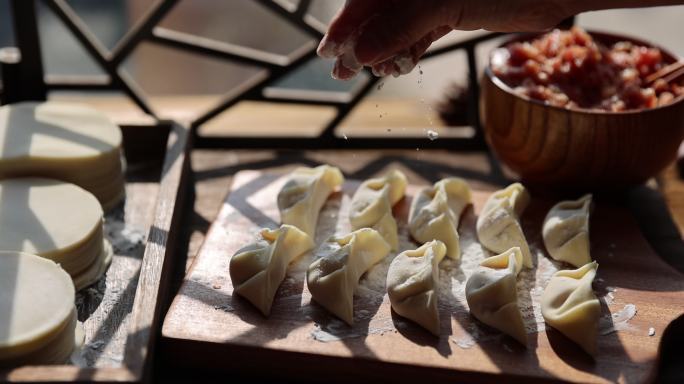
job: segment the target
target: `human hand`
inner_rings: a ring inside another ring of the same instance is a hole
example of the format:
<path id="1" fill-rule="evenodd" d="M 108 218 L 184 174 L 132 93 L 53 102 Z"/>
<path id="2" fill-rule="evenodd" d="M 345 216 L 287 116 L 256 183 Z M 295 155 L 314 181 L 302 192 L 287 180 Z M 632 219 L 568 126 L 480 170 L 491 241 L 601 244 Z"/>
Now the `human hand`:
<path id="1" fill-rule="evenodd" d="M 409 73 L 431 44 L 453 29 L 464 30 L 483 29 L 502 32 L 523 31 L 537 31 L 551 28 L 575 12 L 579 1 L 559 0 L 348 0 L 335 17 L 318 48 L 318 55 L 325 58 L 337 58 L 332 73 L 334 78 L 346 80 L 353 78 L 365 65 L 371 67 L 375 76 L 399 75 Z"/>

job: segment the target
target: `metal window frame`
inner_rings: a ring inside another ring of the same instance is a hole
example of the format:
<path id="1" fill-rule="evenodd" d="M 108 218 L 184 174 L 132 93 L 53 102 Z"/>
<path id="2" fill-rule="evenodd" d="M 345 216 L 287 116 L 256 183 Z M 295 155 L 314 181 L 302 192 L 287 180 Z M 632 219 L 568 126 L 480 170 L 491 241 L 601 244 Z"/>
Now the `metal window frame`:
<path id="1" fill-rule="evenodd" d="M 463 49 L 467 55 L 468 85 L 468 121 L 475 131 L 473 137 L 454 137 L 431 141 L 426 138 L 377 136 L 346 139 L 335 135 L 335 129 L 380 80 L 366 68 L 367 81 L 354 92 L 348 100 L 333 100 L 320 97 L 304 97 L 293 93 L 274 96 L 265 95 L 264 90 L 316 56 L 316 45 L 306 47 L 285 64 L 268 59 L 268 52 L 240 49 L 233 45 L 166 29 L 158 25 L 180 0 L 158 0 L 148 11 L 124 36 L 111 51 L 107 50 L 65 0 L 42 0 L 61 21 L 106 74 L 105 76 L 44 76 L 34 0 L 10 0 L 17 44 L 21 59 L 13 52 L 4 51 L 0 56 L 4 81 L 2 100 L 4 104 L 24 100 L 46 100 L 48 91 L 66 90 L 87 91 L 118 91 L 123 93 L 146 114 L 158 118 L 142 90 L 120 67 L 141 42 L 148 42 L 191 53 L 254 66 L 267 70 L 269 75 L 231 91 L 216 105 L 192 121 L 190 127 L 196 148 L 280 148 L 303 149 L 346 148 L 444 148 L 458 150 L 486 150 L 480 123 L 478 107 L 479 93 L 476 51 L 477 44 L 499 37 L 501 33 L 487 33 L 430 51 L 423 57 L 428 58 Z M 205 136 L 198 131 L 201 126 L 243 100 L 328 106 L 336 108 L 336 113 L 317 137 L 285 137 Z M 301 0 L 295 9 L 288 9 L 272 0 L 256 0 L 262 6 L 317 41 L 323 36 L 323 32 L 306 22 L 306 17 L 312 0 Z"/>

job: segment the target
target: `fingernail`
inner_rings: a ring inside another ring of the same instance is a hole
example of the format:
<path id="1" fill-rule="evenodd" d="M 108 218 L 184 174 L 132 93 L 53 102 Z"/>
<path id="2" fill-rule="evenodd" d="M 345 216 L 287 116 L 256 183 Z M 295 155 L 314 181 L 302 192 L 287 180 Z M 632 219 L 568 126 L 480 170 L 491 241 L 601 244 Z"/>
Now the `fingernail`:
<path id="1" fill-rule="evenodd" d="M 393 63 L 383 62 L 372 66 L 373 73 L 377 76 L 380 77 L 384 77 L 389 75 L 392 73 L 393 67 Z"/>
<path id="2" fill-rule="evenodd" d="M 403 53 L 398 55 L 394 59 L 394 63 L 399 73 L 403 75 L 411 72 L 415 67 L 416 63 L 413 59 L 412 55 L 409 53 Z"/>
<path id="3" fill-rule="evenodd" d="M 362 65 L 358 61 L 355 56 L 352 50 L 346 50 L 338 59 L 339 67 L 337 64 L 336 67 L 339 68 L 338 73 L 341 75 L 340 78 L 349 78 L 353 77 L 362 69 Z M 349 77 L 344 75 L 349 74 Z"/>
<path id="4" fill-rule="evenodd" d="M 319 57 L 326 58 L 335 58 L 340 54 L 339 49 L 341 45 L 334 42 L 330 40 L 327 34 L 322 38 L 317 48 L 317 53 Z"/>
<path id="5" fill-rule="evenodd" d="M 348 66 L 346 66 L 342 58 L 338 58 L 335 63 L 333 70 L 331 74 L 334 79 L 339 80 L 349 80 L 357 75 L 361 68 L 362 67 L 357 67 L 351 68 Z"/>

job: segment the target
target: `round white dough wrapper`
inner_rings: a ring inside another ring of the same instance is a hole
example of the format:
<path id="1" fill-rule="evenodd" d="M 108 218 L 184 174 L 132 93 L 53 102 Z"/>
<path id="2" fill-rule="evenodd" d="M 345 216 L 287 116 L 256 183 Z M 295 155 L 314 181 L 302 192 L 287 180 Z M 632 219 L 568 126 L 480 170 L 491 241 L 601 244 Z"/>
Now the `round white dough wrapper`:
<path id="1" fill-rule="evenodd" d="M 0 179 L 31 176 L 52 178 L 70 182 L 78 185 L 94 194 L 106 209 L 111 208 L 124 197 L 124 183 L 121 156 L 122 135 L 119 127 L 104 114 L 85 105 L 51 101 L 49 102 L 23 102 L 0 107 Z"/>
<path id="2" fill-rule="evenodd" d="M 100 280 L 105 272 L 111 264 L 113 256 L 113 250 L 111 244 L 106 240 L 104 240 L 102 252 L 97 257 L 91 265 L 83 272 L 73 277 L 73 281 L 75 286 L 78 291 L 95 283 Z"/>
<path id="3" fill-rule="evenodd" d="M 70 276 L 54 262 L 35 255 L 18 252 L 0 252 L 0 361 L 20 358 L 25 355 L 34 353 L 64 336 L 64 332 L 70 333 L 73 339 L 73 332 L 66 327 L 74 327 L 75 304 L 75 290 Z"/>
<path id="4" fill-rule="evenodd" d="M 90 240 L 90 235 L 102 227 L 103 210 L 96 198 L 90 193 L 75 185 L 55 180 L 36 178 L 20 178 L 0 181 L 0 243 L 0 249 L 25 252 L 59 260 L 61 255 L 81 246 L 86 240 Z M 102 251 L 98 249 L 93 258 Z"/>
<path id="5" fill-rule="evenodd" d="M 122 140 L 121 130 L 105 114 L 84 105 L 59 102 L 21 102 L 0 107 L 0 157 L 3 162 L 13 159 L 30 157 L 36 159 L 51 159 L 94 158 L 113 151 L 118 153 Z"/>
<path id="6" fill-rule="evenodd" d="M 111 246 L 104 238 L 102 225 L 103 221 L 103 210 L 97 199 L 89 192 L 75 185 L 55 180 L 34 178 L 21 178 L 0 181 L 0 249 L 30 253 L 50 259 L 60 264 L 72 277 L 78 290 L 97 281 L 111 262 L 112 254 Z"/>

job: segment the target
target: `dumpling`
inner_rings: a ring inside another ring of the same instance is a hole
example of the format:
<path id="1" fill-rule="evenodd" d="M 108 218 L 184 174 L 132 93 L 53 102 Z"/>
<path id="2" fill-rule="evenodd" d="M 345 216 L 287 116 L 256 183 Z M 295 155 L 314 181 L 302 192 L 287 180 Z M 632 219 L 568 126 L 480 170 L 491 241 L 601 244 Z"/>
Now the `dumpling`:
<path id="1" fill-rule="evenodd" d="M 597 344 L 598 325 L 601 311 L 600 303 L 592 289 L 592 285 L 598 266 L 594 260 L 575 270 L 562 270 L 555 273 L 550 280 L 541 297 L 541 309 L 543 317 L 548 324 L 582 347 L 587 353 L 593 356 L 596 354 Z"/>
<path id="2" fill-rule="evenodd" d="M 300 167 L 292 172 L 289 179 L 278 194 L 277 201 L 282 223 L 292 225 L 298 228 L 314 238 L 319 212 L 330 194 L 344 183 L 344 177 L 338 168 L 327 165 L 322 165 L 315 168 Z"/>
<path id="3" fill-rule="evenodd" d="M 391 305 L 396 313 L 417 323 L 435 335 L 439 335 L 440 329 L 439 311 L 437 306 L 438 296 L 439 264 L 446 254 L 446 246 L 440 240 L 433 240 L 414 250 L 408 250 L 396 256 L 389 267 L 386 284 Z"/>
<path id="4" fill-rule="evenodd" d="M 500 254 L 489 257 L 480 262 L 480 266 L 501 270 L 506 269 L 512 269 L 515 273 L 516 278 L 522 269 L 523 263 L 523 257 L 521 249 L 518 247 L 514 247 Z M 512 262 L 514 260 L 514 265 Z M 512 255 L 513 259 L 511 259 Z"/>
<path id="5" fill-rule="evenodd" d="M 330 238 L 329 243 L 332 247 L 331 252 L 313 262 L 309 267 L 307 273 L 307 286 L 314 300 L 338 317 L 351 325 L 353 321 L 353 294 L 360 278 L 363 274 L 389 254 L 390 246 L 377 231 L 364 227 L 341 238 Z"/>
<path id="6" fill-rule="evenodd" d="M 471 191 L 465 180 L 458 178 L 446 178 L 435 183 L 433 187 L 423 189 L 414 199 L 411 205 L 408 224 L 410 232 L 413 238 L 420 243 L 425 243 L 435 239 L 443 242 L 447 248 L 447 257 L 456 260 L 460 259 L 460 252 L 458 228 L 460 217 L 463 211 L 471 202 Z"/>
<path id="7" fill-rule="evenodd" d="M 592 195 L 588 194 L 575 201 L 564 201 L 557 204 L 550 209 L 544 221 L 542 233 L 545 246 L 550 255 L 553 259 L 571 264 L 577 267 L 583 266 L 591 261 L 589 235 L 589 219 Z"/>
<path id="8" fill-rule="evenodd" d="M 401 172 L 397 170 L 392 170 L 383 177 L 366 180 L 358 189 L 352 198 L 350 214 L 350 221 L 352 226 L 352 230 L 363 228 L 371 228 L 377 230 L 390 245 L 393 251 L 398 249 L 398 240 L 397 225 L 392 213 L 392 207 L 404 196 L 407 184 L 406 176 Z"/>
<path id="9" fill-rule="evenodd" d="M 248 300 L 260 310 L 265 316 L 269 315 L 275 294 L 286 274 L 287 266 L 301 255 L 313 249 L 314 243 L 310 236 L 293 226 L 289 225 L 283 225 L 279 228 L 274 230 L 264 229 L 261 232 L 262 239 L 239 250 L 231 259 L 229 265 L 229 270 L 233 286 L 234 292 Z"/>
<path id="10" fill-rule="evenodd" d="M 527 268 L 533 268 L 529 247 L 519 221 L 520 216 L 529 203 L 530 197 L 524 186 L 519 183 L 514 183 L 506 188 L 495 192 L 488 198 L 478 218 L 476 226 L 478 238 L 483 246 L 492 252 L 501 253 L 513 247 L 519 247 L 523 256 L 523 265 Z"/>
<path id="11" fill-rule="evenodd" d="M 526 345 L 526 333 L 521 312 L 518 305 L 516 282 L 516 277 L 521 268 L 523 256 L 520 248 L 514 247 L 499 255 L 493 256 L 482 261 L 481 265 L 488 268 L 479 270 L 470 276 L 466 284 L 466 299 L 470 308 L 470 313 L 480 321 L 507 334 L 518 340 L 521 344 Z"/>

